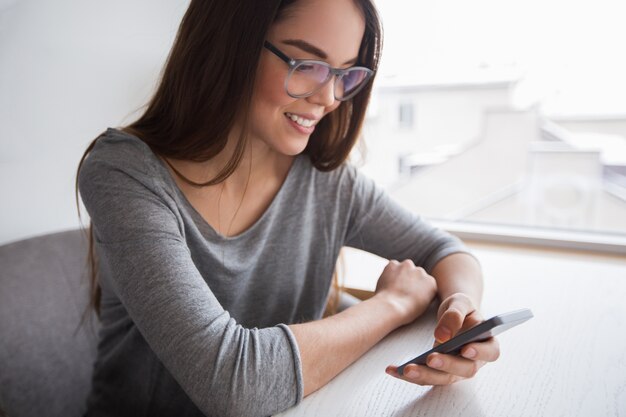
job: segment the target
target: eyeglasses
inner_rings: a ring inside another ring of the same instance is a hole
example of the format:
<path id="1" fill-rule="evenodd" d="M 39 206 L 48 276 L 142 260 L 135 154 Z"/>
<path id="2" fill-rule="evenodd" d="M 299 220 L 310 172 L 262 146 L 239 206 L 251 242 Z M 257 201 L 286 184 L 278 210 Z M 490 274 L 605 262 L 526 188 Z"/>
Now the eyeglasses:
<path id="1" fill-rule="evenodd" d="M 288 95 L 294 98 L 302 98 L 311 96 L 321 89 L 335 75 L 334 88 L 333 88 L 335 100 L 345 101 L 350 99 L 360 92 L 367 82 L 372 76 L 374 72 L 368 68 L 356 66 L 345 69 L 332 68 L 328 63 L 322 61 L 293 59 L 289 57 L 268 41 L 265 41 L 264 46 L 289 65 L 289 71 L 285 80 L 285 89 Z"/>

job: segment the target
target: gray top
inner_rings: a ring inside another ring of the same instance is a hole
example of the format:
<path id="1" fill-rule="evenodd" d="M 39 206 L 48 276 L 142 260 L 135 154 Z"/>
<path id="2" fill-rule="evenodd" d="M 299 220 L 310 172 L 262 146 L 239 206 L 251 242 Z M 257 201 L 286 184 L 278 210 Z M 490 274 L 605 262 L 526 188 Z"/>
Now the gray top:
<path id="1" fill-rule="evenodd" d="M 94 226 L 102 293 L 100 342 L 89 403 L 89 416 L 261 416 L 279 412 L 300 402 L 303 395 L 301 362 L 296 341 L 286 324 L 316 320 L 322 316 L 338 254 L 342 246 L 356 247 L 389 259 L 409 259 L 430 271 L 440 258 L 466 249 L 457 239 L 431 226 L 390 199 L 382 190 L 347 163 L 330 173 L 316 170 L 306 155 L 298 155 L 277 195 L 260 219 L 246 231 L 232 238 L 219 235 L 188 202 L 161 161 L 142 140 L 110 127 L 87 157 L 79 176 L 79 190 Z"/>

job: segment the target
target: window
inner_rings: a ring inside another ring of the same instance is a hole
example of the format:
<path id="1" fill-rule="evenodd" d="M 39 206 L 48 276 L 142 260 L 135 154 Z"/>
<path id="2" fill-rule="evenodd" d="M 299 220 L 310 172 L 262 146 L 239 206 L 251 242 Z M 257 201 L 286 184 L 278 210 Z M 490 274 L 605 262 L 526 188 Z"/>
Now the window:
<path id="1" fill-rule="evenodd" d="M 606 248 L 626 252 L 626 82 L 621 74 L 626 73 L 626 61 L 619 52 L 621 39 L 626 39 L 626 27 L 619 22 L 617 3 L 605 0 L 575 3 L 558 0 L 540 3 L 486 0 L 475 2 L 442 1 L 410 3 L 398 0 L 384 0 L 377 3 L 385 29 L 385 48 L 373 95 L 378 106 L 377 117 L 367 119 L 364 134 L 370 156 L 362 170 L 383 185 L 403 205 L 452 230 L 481 232 L 503 230 L 513 240 L 526 236 L 548 234 L 558 244 L 573 237 L 583 245 L 607 242 Z M 419 123 L 415 123 L 414 109 L 419 107 Z M 392 105 L 397 111 L 384 111 Z"/>
<path id="2" fill-rule="evenodd" d="M 413 103 L 400 103 L 398 108 L 399 110 L 398 114 L 399 118 L 398 119 L 398 124 L 400 128 L 408 129 L 413 127 Z"/>

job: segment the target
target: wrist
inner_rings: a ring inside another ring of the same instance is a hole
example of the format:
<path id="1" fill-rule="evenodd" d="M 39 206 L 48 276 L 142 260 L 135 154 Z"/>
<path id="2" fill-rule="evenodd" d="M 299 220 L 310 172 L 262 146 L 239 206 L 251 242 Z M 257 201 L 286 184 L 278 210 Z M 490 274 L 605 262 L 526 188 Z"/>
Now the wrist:
<path id="1" fill-rule="evenodd" d="M 438 296 L 439 296 L 440 304 L 449 304 L 453 300 L 457 299 L 457 300 L 461 299 L 467 302 L 477 310 L 481 309 L 480 308 L 480 296 L 473 295 L 469 292 L 458 291 L 454 292 L 450 292 L 446 294 L 439 293 Z"/>
<path id="2" fill-rule="evenodd" d="M 370 300 L 381 305 L 383 309 L 387 312 L 390 319 L 395 325 L 395 328 L 408 323 L 407 317 L 410 316 L 408 308 L 396 297 L 386 292 L 378 292 Z"/>
<path id="3" fill-rule="evenodd" d="M 481 268 L 475 257 L 466 253 L 454 253 L 444 258 L 436 264 L 431 273 L 437 282 L 438 296 L 442 302 L 448 298 L 456 294 L 465 294 L 477 308 L 480 304 L 483 290 L 483 276 Z"/>

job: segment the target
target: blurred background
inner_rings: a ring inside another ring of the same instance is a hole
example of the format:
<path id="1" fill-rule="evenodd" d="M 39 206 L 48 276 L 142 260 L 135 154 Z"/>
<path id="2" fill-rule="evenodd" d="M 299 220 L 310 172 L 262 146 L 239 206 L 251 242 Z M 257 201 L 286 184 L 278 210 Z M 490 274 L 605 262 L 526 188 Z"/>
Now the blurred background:
<path id="1" fill-rule="evenodd" d="M 385 48 L 362 138 L 368 151 L 355 150 L 352 161 L 409 209 L 452 228 L 469 225 L 480 231 L 508 228 L 521 235 L 533 231 L 550 231 L 555 239 L 575 232 L 581 240 L 626 239 L 626 78 L 626 59 L 620 51 L 626 35 L 617 0 L 545 1 L 479 0 L 470 3 L 457 0 L 422 1 L 376 0 L 385 28 Z M 188 2 L 146 0 L 97 2 L 90 0 L 0 0 L 0 243 L 79 226 L 73 187 L 77 164 L 88 143 L 104 129 L 132 122 L 150 97 Z"/>

